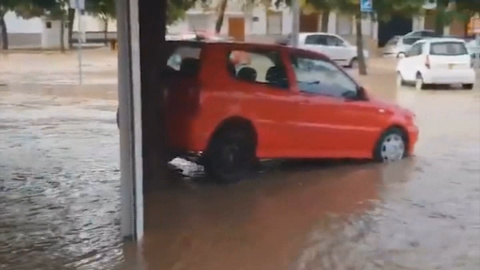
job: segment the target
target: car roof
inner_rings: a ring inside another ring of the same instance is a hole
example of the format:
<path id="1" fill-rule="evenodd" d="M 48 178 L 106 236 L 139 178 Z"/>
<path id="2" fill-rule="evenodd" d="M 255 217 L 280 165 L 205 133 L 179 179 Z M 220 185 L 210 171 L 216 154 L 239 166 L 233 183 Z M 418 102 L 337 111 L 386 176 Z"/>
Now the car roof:
<path id="1" fill-rule="evenodd" d="M 317 35 L 322 35 L 335 36 L 339 36 L 337 35 L 332 33 L 322 32 L 303 32 L 299 33 L 299 36 Z"/>
<path id="2" fill-rule="evenodd" d="M 284 50 L 294 52 L 296 52 L 307 55 L 314 55 L 319 56 L 323 58 L 328 59 L 326 55 L 316 52 L 299 48 L 277 44 L 246 42 L 227 41 L 203 40 L 199 41 L 193 40 L 166 40 L 167 44 L 176 44 L 194 46 L 230 46 L 239 48 L 262 49 L 267 49 Z"/>
<path id="3" fill-rule="evenodd" d="M 451 38 L 442 37 L 438 38 L 433 38 L 425 39 L 425 41 L 431 43 L 448 42 L 459 42 L 463 43 L 466 42 L 462 39 L 456 38 Z"/>

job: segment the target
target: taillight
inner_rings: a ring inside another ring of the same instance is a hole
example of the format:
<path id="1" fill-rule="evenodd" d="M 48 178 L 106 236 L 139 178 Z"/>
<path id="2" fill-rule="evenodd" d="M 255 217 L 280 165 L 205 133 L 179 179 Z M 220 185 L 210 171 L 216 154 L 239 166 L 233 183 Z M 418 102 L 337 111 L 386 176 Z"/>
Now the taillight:
<path id="1" fill-rule="evenodd" d="M 429 70 L 430 68 L 430 60 L 428 55 L 427 54 L 425 61 L 425 65 Z"/>

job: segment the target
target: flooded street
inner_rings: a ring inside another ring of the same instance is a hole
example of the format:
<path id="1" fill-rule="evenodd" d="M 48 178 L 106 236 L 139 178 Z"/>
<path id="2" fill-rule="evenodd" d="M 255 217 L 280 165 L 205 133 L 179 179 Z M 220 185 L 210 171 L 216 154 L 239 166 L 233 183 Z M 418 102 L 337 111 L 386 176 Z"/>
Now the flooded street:
<path id="1" fill-rule="evenodd" d="M 17 73 L 0 78 L 9 85 L 0 87 L 0 269 L 104 269 L 235 270 L 400 269 L 479 269 L 480 262 L 480 83 L 472 92 L 454 89 L 417 91 L 410 87 L 395 89 L 394 64 L 384 59 L 370 63 L 370 75 L 359 79 L 373 95 L 398 103 L 416 112 L 420 133 L 415 156 L 394 164 L 344 163 L 319 161 L 266 164 L 261 173 L 248 180 L 229 186 L 216 185 L 203 178 L 186 178 L 174 173 L 158 190 L 148 190 L 145 203 L 146 229 L 144 243 L 137 249 L 133 243 L 123 244 L 120 234 L 120 197 L 118 133 L 115 123 L 116 101 L 112 92 L 114 85 L 102 85 L 93 74 L 86 79 L 87 86 L 81 89 L 67 84 L 44 85 L 46 73 L 31 69 L 24 72 L 43 79 L 38 83 L 32 79 L 22 83 Z M 92 62 L 92 66 L 101 66 L 102 74 L 116 74 L 101 63 Z M 66 78 L 75 78 L 73 69 L 66 71 Z M 192 169 L 190 165 L 181 165 L 184 170 Z"/>

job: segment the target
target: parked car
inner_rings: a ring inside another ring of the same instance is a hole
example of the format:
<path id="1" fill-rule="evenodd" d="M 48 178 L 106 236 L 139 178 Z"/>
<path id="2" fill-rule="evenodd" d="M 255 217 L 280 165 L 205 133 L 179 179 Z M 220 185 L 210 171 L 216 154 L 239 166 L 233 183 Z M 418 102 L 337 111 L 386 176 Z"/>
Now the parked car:
<path id="1" fill-rule="evenodd" d="M 418 30 L 412 31 L 404 35 L 403 37 L 407 38 L 412 37 L 439 37 L 443 36 L 438 34 L 433 30 L 425 29 L 423 30 Z"/>
<path id="2" fill-rule="evenodd" d="M 462 84 L 464 89 L 472 89 L 475 81 L 475 71 L 473 70 L 472 61 L 464 41 L 460 39 L 444 38 L 435 38 L 433 39 L 421 40 L 415 43 L 410 49 L 404 58 L 399 61 L 397 67 L 397 82 L 399 86 L 407 82 L 414 82 L 417 89 L 423 89 L 431 85 L 440 84 Z"/>
<path id="3" fill-rule="evenodd" d="M 474 40 L 466 40 L 466 46 L 469 53 L 473 59 L 477 58 L 479 56 L 480 52 L 480 45 L 477 40 L 473 39 Z"/>
<path id="4" fill-rule="evenodd" d="M 319 33 L 299 33 L 299 39 L 298 46 L 303 49 L 310 50 L 321 53 L 325 55 L 340 65 L 343 66 L 355 68 L 358 66 L 358 62 L 357 47 L 352 45 L 347 41 L 341 37 L 337 35 L 326 33 L 317 32 Z M 364 54 L 365 58 L 369 58 L 369 52 L 366 50 L 364 50 Z"/>
<path id="5" fill-rule="evenodd" d="M 400 107 L 377 100 L 343 70 L 325 55 L 308 50 L 269 44 L 171 41 L 164 47 L 170 58 L 182 58 L 180 66 L 166 66 L 162 72 L 163 82 L 159 87 L 165 98 L 164 106 L 168 135 L 167 143 L 172 157 L 194 155 L 199 157 L 198 162 L 204 166 L 206 173 L 223 182 L 233 182 L 241 179 L 258 160 L 267 159 L 324 158 L 349 158 L 372 159 L 382 162 L 395 161 L 413 153 L 418 134 L 413 113 Z M 232 62 L 231 54 L 248 55 L 249 61 Z"/>
<path id="6" fill-rule="evenodd" d="M 419 40 L 424 39 L 424 37 L 411 37 L 395 36 L 390 40 L 388 41 L 383 50 L 383 56 L 386 57 L 390 57 L 403 58 L 408 50 L 410 49 L 413 44 Z"/>

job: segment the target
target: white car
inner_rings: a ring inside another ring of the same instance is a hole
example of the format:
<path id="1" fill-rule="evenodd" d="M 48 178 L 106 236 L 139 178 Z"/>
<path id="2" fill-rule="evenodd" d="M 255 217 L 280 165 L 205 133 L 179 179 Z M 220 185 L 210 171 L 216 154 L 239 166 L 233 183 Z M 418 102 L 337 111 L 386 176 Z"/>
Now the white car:
<path id="1" fill-rule="evenodd" d="M 299 42 L 298 44 L 300 48 L 314 51 L 319 52 L 327 56 L 341 66 L 345 66 L 354 68 L 358 66 L 357 47 L 352 45 L 347 41 L 337 35 L 326 33 L 318 32 L 320 33 L 299 33 Z M 364 57 L 368 59 L 369 55 L 367 50 L 364 50 Z"/>
<path id="2" fill-rule="evenodd" d="M 424 37 L 414 37 L 396 36 L 394 37 L 388 41 L 383 50 L 383 56 L 386 57 L 390 57 L 403 58 L 408 50 L 409 50 L 414 43 L 422 39 L 424 39 Z"/>
<path id="3" fill-rule="evenodd" d="M 461 84 L 464 89 L 472 89 L 475 81 L 475 72 L 472 66 L 472 61 L 464 41 L 460 39 L 446 38 L 433 38 L 431 39 L 421 40 L 415 43 L 406 54 L 404 58 L 400 59 L 397 65 L 397 84 L 402 85 L 406 82 L 414 82 L 417 89 L 424 89 L 426 86 L 438 84 Z"/>

